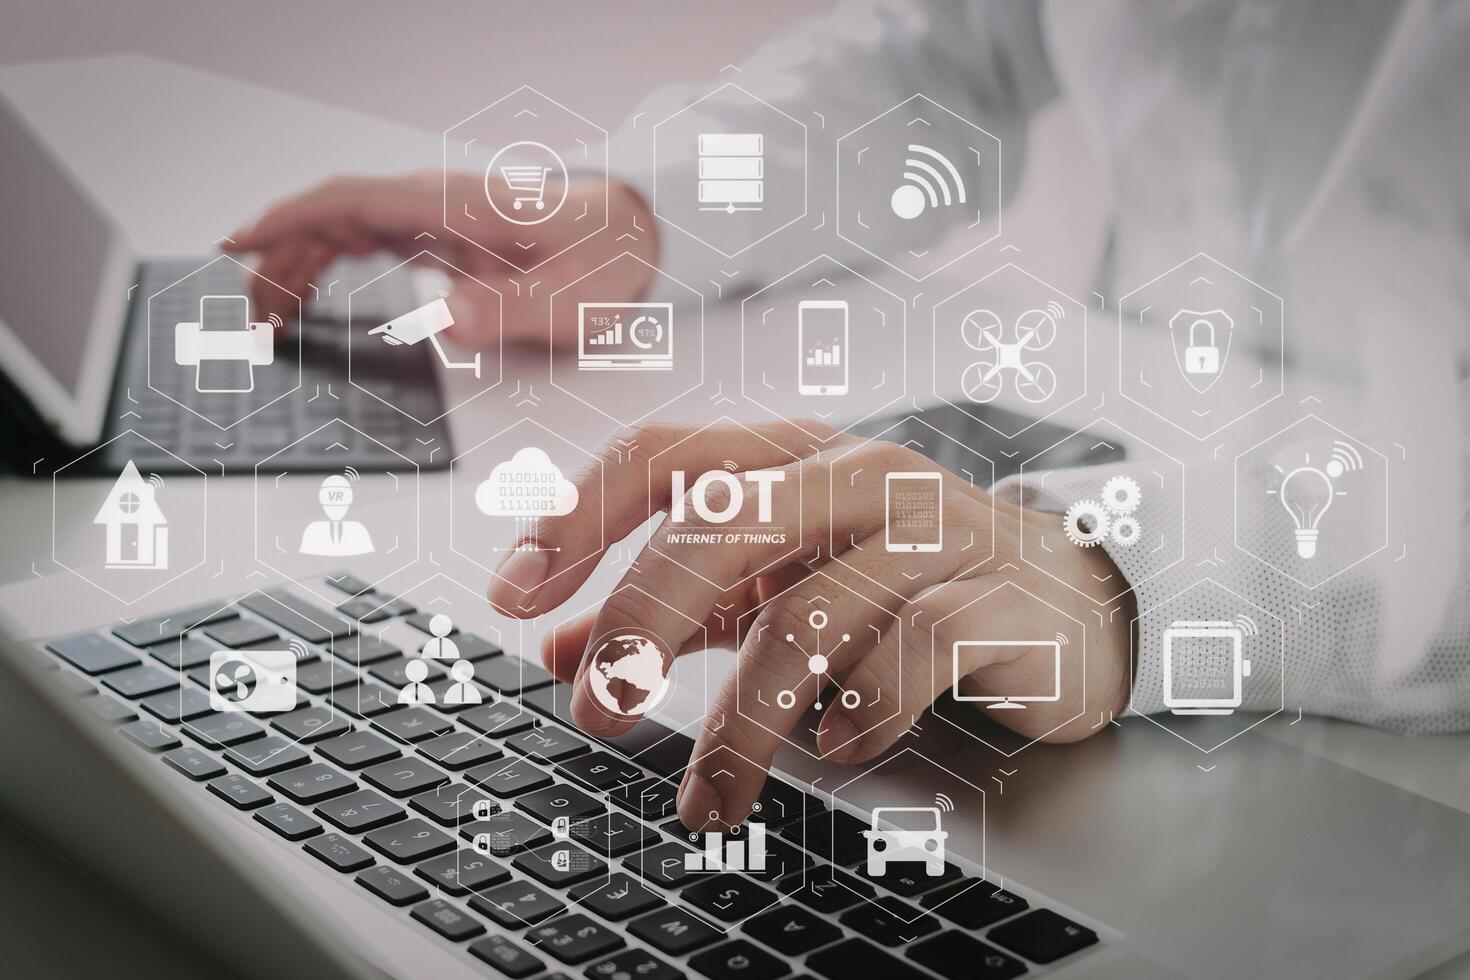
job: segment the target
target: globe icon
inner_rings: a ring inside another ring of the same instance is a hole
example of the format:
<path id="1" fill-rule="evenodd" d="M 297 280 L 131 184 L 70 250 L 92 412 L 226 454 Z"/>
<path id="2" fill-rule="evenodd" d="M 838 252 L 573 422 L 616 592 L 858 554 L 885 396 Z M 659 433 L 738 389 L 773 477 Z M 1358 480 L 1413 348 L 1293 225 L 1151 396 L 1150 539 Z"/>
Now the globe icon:
<path id="1" fill-rule="evenodd" d="M 622 633 L 605 638 L 599 642 L 592 656 L 588 671 L 589 685 L 602 708 L 611 714 L 628 717 L 639 717 L 657 705 L 669 690 L 667 667 L 670 659 L 653 639 L 637 633 Z"/>

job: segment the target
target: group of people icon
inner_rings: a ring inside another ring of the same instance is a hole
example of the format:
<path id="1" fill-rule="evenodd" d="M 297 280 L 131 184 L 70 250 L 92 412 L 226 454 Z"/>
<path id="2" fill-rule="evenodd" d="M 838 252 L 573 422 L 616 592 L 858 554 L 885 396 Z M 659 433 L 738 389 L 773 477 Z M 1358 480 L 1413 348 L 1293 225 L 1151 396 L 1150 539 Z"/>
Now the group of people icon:
<path id="1" fill-rule="evenodd" d="M 403 670 L 409 681 L 400 690 L 396 703 L 402 705 L 436 704 L 435 694 L 426 682 L 429 672 L 429 660 L 452 661 L 450 676 L 454 682 L 445 692 L 442 703 L 451 706 L 479 704 L 483 702 L 480 691 L 472 682 L 474 675 L 474 665 L 471 661 L 460 659 L 458 647 L 450 637 L 454 627 L 449 615 L 437 614 L 430 618 L 429 627 L 432 637 L 422 647 L 418 657 L 407 664 Z"/>

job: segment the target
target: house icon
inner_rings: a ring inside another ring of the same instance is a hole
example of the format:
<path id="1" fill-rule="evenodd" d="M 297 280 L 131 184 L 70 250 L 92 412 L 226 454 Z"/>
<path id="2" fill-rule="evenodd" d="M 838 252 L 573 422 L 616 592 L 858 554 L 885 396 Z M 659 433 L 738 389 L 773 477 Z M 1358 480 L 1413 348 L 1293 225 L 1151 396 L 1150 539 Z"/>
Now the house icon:
<path id="1" fill-rule="evenodd" d="M 156 486 L 141 477 L 134 463 L 129 460 L 94 519 L 94 524 L 104 525 L 106 529 L 105 566 L 110 569 L 139 569 L 162 570 L 168 568 L 168 535 L 167 522 L 155 499 Z"/>

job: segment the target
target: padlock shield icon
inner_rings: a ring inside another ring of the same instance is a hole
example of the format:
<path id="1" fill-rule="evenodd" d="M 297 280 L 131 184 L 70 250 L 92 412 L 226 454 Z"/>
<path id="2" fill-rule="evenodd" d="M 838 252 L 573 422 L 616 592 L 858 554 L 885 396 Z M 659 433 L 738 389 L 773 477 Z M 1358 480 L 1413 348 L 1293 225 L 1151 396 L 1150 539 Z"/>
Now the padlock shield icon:
<path id="1" fill-rule="evenodd" d="M 1200 394 L 1207 392 L 1219 379 L 1224 371 L 1233 335 L 1234 319 L 1221 308 L 1205 311 L 1181 309 L 1169 321 L 1171 338 L 1176 359 L 1183 379 Z"/>

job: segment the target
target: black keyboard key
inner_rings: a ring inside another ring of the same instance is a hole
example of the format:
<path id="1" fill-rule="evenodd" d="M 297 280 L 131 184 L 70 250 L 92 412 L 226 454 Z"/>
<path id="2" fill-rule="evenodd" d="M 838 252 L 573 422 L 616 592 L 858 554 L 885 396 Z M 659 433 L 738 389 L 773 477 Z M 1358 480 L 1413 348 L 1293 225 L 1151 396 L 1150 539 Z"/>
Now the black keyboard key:
<path id="1" fill-rule="evenodd" d="M 237 774 L 228 774 L 211 780 L 207 785 L 210 791 L 239 809 L 246 810 L 257 808 L 271 802 L 273 798 L 270 793 L 248 778 Z"/>
<path id="2" fill-rule="evenodd" d="M 408 707 L 400 710 L 387 712 L 372 717 L 369 722 L 372 727 L 404 743 L 414 743 L 453 731 L 453 723 L 420 707 Z"/>
<path id="3" fill-rule="evenodd" d="M 558 764 L 557 770 L 567 777 L 594 790 L 604 792 L 617 786 L 635 782 L 647 777 L 644 770 L 608 752 L 601 750 L 565 759 Z"/>
<path id="4" fill-rule="evenodd" d="M 80 636 L 52 642 L 47 648 L 86 674 L 95 675 L 139 664 L 139 656 L 109 638 L 99 634 L 85 634 Z"/>
<path id="5" fill-rule="evenodd" d="M 162 751 L 179 747 L 181 743 L 175 734 L 147 720 L 136 720 L 123 725 L 119 731 L 135 743 L 151 751 Z"/>
<path id="6" fill-rule="evenodd" d="M 474 821 L 461 829 L 461 835 L 470 840 L 477 851 L 499 857 L 507 857 L 542 845 L 552 839 L 550 831 L 523 814 L 513 811 L 506 811 L 491 815 L 486 819 Z"/>
<path id="7" fill-rule="evenodd" d="M 727 922 L 736 922 L 750 917 L 777 903 L 778 895 L 750 879 L 734 873 L 723 873 L 710 876 L 703 876 L 683 889 L 679 894 L 685 901 L 715 918 Z"/>
<path id="8" fill-rule="evenodd" d="M 254 819 L 268 827 L 286 839 L 292 841 L 304 840 L 323 831 L 321 824 L 297 808 L 285 803 L 274 803 L 255 812 Z"/>
<path id="9" fill-rule="evenodd" d="M 199 606 L 139 621 L 112 629 L 113 634 L 133 646 L 146 647 L 178 639 L 189 629 L 230 619 L 238 615 L 234 609 L 229 607 Z"/>
<path id="10" fill-rule="evenodd" d="M 803 908 L 793 905 L 785 905 L 759 914 L 744 924 L 744 931 L 766 945 L 787 956 L 800 956 L 842 938 L 842 932 L 838 927 Z"/>
<path id="11" fill-rule="evenodd" d="M 645 718 L 639 722 L 628 733 L 606 740 L 632 762 L 655 773 L 669 778 L 677 785 L 680 779 L 676 778 L 686 768 L 693 751 L 694 743 L 690 737 L 673 731 L 658 723 Z"/>
<path id="12" fill-rule="evenodd" d="M 572 913 L 536 926 L 527 935 L 528 941 L 565 964 L 578 964 L 623 947 L 626 943 L 621 936 L 580 913 Z"/>
<path id="13" fill-rule="evenodd" d="M 368 669 L 370 675 L 391 689 L 401 689 L 411 683 L 408 673 L 408 665 L 423 662 L 417 657 L 400 656 L 395 658 L 382 660 L 372 664 Z M 434 670 L 439 669 L 430 661 L 427 665 Z M 433 678 L 439 675 L 431 671 L 428 677 Z"/>
<path id="14" fill-rule="evenodd" d="M 182 727 L 184 732 L 208 748 L 219 749 L 265 736 L 265 729 L 244 714 L 225 712 L 203 716 L 188 722 Z"/>
<path id="15" fill-rule="evenodd" d="M 416 795 L 409 800 L 410 806 L 444 826 L 454 827 L 471 819 L 472 809 L 477 802 L 486 801 L 498 812 L 499 804 L 491 802 L 486 794 L 460 784 L 446 784 Z"/>
<path id="16" fill-rule="evenodd" d="M 354 625 L 339 615 L 301 599 L 282 589 L 260 594 L 253 594 L 240 601 L 241 605 L 270 622 L 310 643 L 324 644 L 335 638 L 348 636 L 355 631 Z"/>
<path id="17" fill-rule="evenodd" d="M 897 946 L 906 944 L 938 930 L 940 926 L 936 918 L 897 898 L 886 896 L 859 904 L 842 915 L 840 921 L 854 931 L 884 946 Z"/>
<path id="18" fill-rule="evenodd" d="M 126 722 L 139 718 L 131 706 L 114 698 L 103 695 L 94 695 L 83 699 L 82 703 L 105 722 L 112 723 Z"/>
<path id="19" fill-rule="evenodd" d="M 472 896 L 469 901 L 472 909 L 490 918 L 503 928 L 518 929 L 544 921 L 562 912 L 567 907 L 561 900 L 532 883 L 521 881 L 512 881 Z"/>
<path id="20" fill-rule="evenodd" d="M 638 849 L 652 845 L 661 839 L 658 834 L 621 811 L 610 811 L 601 815 L 571 822 L 570 835 L 573 840 L 604 857 L 620 857 Z"/>
<path id="21" fill-rule="evenodd" d="M 175 690 L 145 698 L 138 703 L 140 707 L 165 723 L 178 724 L 205 716 L 211 713 L 212 709 L 209 696 L 206 692 L 190 686 L 185 686 Z"/>
<path id="22" fill-rule="evenodd" d="M 102 678 L 103 685 L 124 697 L 130 699 L 138 699 L 174 689 L 177 685 L 177 675 L 168 673 L 155 666 L 143 664 L 105 674 Z"/>
<path id="23" fill-rule="evenodd" d="M 692 849 L 676 842 L 666 842 L 633 854 L 624 860 L 625 866 L 634 873 L 664 888 L 678 888 L 694 877 L 695 873 L 686 869 L 686 855 L 693 853 Z"/>
<path id="24" fill-rule="evenodd" d="M 170 767 L 196 781 L 214 778 L 226 772 L 225 767 L 209 754 L 191 746 L 186 746 L 166 753 L 162 758 Z"/>
<path id="25" fill-rule="evenodd" d="M 721 933 L 714 927 L 685 909 L 670 906 L 629 922 L 628 930 L 631 934 L 666 954 L 677 957 L 709 945 L 721 937 Z"/>
<path id="26" fill-rule="evenodd" d="M 603 919 L 616 922 L 634 917 L 666 903 L 664 897 L 626 874 L 619 872 L 602 881 L 590 882 L 572 889 L 569 893 L 572 900 L 589 909 Z"/>
<path id="27" fill-rule="evenodd" d="M 963 928 L 972 930 L 979 929 L 1026 910 L 1029 906 L 1025 899 L 996 887 L 990 883 L 980 879 L 968 878 L 927 894 L 919 901 L 922 906 Z"/>
<path id="28" fill-rule="evenodd" d="M 827 865 L 819 865 L 807 871 L 783 878 L 778 883 L 778 889 L 794 900 L 821 915 L 830 915 L 840 912 L 876 895 L 876 890 L 869 884 L 846 872 Z"/>
<path id="29" fill-rule="evenodd" d="M 483 704 L 466 710 L 456 715 L 459 720 L 476 731 L 500 740 L 531 728 L 536 722 L 536 716 L 511 702 L 499 702 L 492 704 Z"/>
<path id="30" fill-rule="evenodd" d="M 332 660 L 320 659 L 313 662 L 300 665 L 297 670 L 296 685 L 302 690 L 312 694 L 323 695 L 340 689 L 344 690 L 355 687 L 360 681 L 360 675 L 351 668 Z"/>
<path id="31" fill-rule="evenodd" d="M 367 731 L 352 731 L 346 734 L 321 742 L 316 749 L 323 757 L 346 769 L 361 768 L 397 758 L 402 753 L 398 746 L 378 735 Z"/>
<path id="32" fill-rule="evenodd" d="M 478 663 L 491 658 L 500 656 L 504 653 L 503 648 L 493 642 L 472 634 L 457 633 L 454 638 L 459 654 L 459 658 Z"/>
<path id="33" fill-rule="evenodd" d="M 341 873 L 355 871 L 374 865 L 374 860 L 371 854 L 349 839 L 335 833 L 330 832 L 308 841 L 303 848 Z"/>
<path id="34" fill-rule="evenodd" d="M 428 892 L 424 887 L 400 870 L 384 865 L 378 865 L 362 872 L 354 879 L 360 884 L 379 897 L 396 906 L 402 906 L 428 898 Z"/>
<path id="35" fill-rule="evenodd" d="M 66 693 L 73 696 L 80 696 L 95 693 L 97 687 L 86 678 L 69 672 L 63 672 L 58 668 L 47 676 Z"/>
<path id="36" fill-rule="evenodd" d="M 478 892 L 510 880 L 510 872 L 504 866 L 490 858 L 467 849 L 458 849 L 454 851 L 421 863 L 415 870 L 415 874 L 452 895 L 460 896 L 472 892 Z"/>
<path id="37" fill-rule="evenodd" d="M 401 649 L 376 637 L 361 633 L 334 641 L 333 652 L 339 658 L 354 667 L 364 668 L 381 661 L 402 656 Z"/>
<path id="38" fill-rule="evenodd" d="M 241 618 L 235 618 L 208 626 L 203 632 L 206 637 L 223 646 L 237 649 L 267 641 L 280 640 L 279 633 L 257 620 Z"/>
<path id="39" fill-rule="evenodd" d="M 866 860 L 867 840 L 862 834 L 870 825 L 843 811 L 834 811 L 812 814 L 804 820 L 781 828 L 782 836 L 811 852 L 836 864 L 851 865 Z"/>
<path id="40" fill-rule="evenodd" d="M 469 944 L 470 953 L 495 968 L 502 974 L 515 980 L 539 973 L 544 969 L 544 962 L 510 940 L 500 936 L 488 936 Z M 655 978 L 640 977 L 640 980 L 655 980 Z"/>
<path id="41" fill-rule="evenodd" d="M 387 825 L 404 818 L 407 812 L 398 804 L 371 790 L 359 790 L 323 802 L 316 806 L 315 813 L 347 832 L 360 833 Z"/>
<path id="42" fill-rule="evenodd" d="M 226 751 L 225 759 L 251 775 L 264 776 L 283 771 L 306 763 L 310 757 L 303 750 L 279 736 L 273 735 L 252 741 L 236 746 Z"/>
<path id="43" fill-rule="evenodd" d="M 553 682 L 552 676 L 541 668 L 519 657 L 502 656 L 476 663 L 475 676 L 476 681 L 489 687 L 503 695 L 512 696 L 549 685 Z"/>
<path id="44" fill-rule="evenodd" d="M 364 837 L 365 842 L 398 863 L 415 863 L 455 849 L 453 837 L 419 818 L 413 818 L 403 822 L 371 832 Z"/>
<path id="45" fill-rule="evenodd" d="M 542 788 L 552 783 L 552 776 L 521 758 L 507 761 L 496 761 L 471 769 L 465 774 L 466 778 L 494 796 L 503 799 Z"/>
<path id="46" fill-rule="evenodd" d="M 949 980 L 1009 980 L 1027 973 L 1027 968 L 1024 963 L 960 931 L 948 930 L 912 946 L 906 953 L 910 958 Z"/>
<path id="47" fill-rule="evenodd" d="M 295 802 L 301 804 L 312 804 L 351 792 L 357 788 L 357 784 L 348 776 L 322 763 L 313 764 L 270 777 L 267 784 Z"/>
<path id="48" fill-rule="evenodd" d="M 926 980 L 925 974 L 865 940 L 857 938 L 849 938 L 817 952 L 808 957 L 805 962 L 807 968 L 827 980 L 850 980 L 855 976 L 871 976 L 882 977 L 886 980 Z"/>
<path id="49" fill-rule="evenodd" d="M 413 908 L 411 912 L 412 917 L 428 926 L 446 939 L 457 942 L 479 935 L 485 931 L 484 925 L 473 919 L 457 907 L 443 900 L 432 899 Z"/>
<path id="50" fill-rule="evenodd" d="M 364 595 L 347 599 L 335 607 L 337 611 L 349 619 L 354 620 L 361 624 L 371 624 L 391 618 L 390 612 L 384 608 L 384 601 L 372 595 Z"/>
<path id="51" fill-rule="evenodd" d="M 448 769 L 458 771 L 493 761 L 503 756 L 503 751 L 486 737 L 463 731 L 456 731 L 417 743 L 418 752 Z"/>
<path id="52" fill-rule="evenodd" d="M 688 963 L 692 968 L 711 980 L 776 980 L 789 974 L 789 969 L 786 963 L 745 939 L 734 939 L 694 955 Z"/>
<path id="53" fill-rule="evenodd" d="M 819 799 L 795 786 L 773 777 L 768 777 L 758 798 L 760 819 L 773 828 L 801 819 L 811 814 L 822 811 L 826 808 Z"/>
<path id="54" fill-rule="evenodd" d="M 531 851 L 524 852 L 513 859 L 513 867 L 551 887 L 561 888 L 606 875 L 607 864 L 589 851 L 572 844 L 562 843 L 552 843 Z"/>
<path id="55" fill-rule="evenodd" d="M 990 930 L 986 937 L 992 942 L 1035 962 L 1047 964 L 1098 942 L 1095 931 L 1072 921 L 1049 909 L 1038 908 Z"/>
<path id="56" fill-rule="evenodd" d="M 190 637 L 171 642 L 163 643 L 150 649 L 149 654 L 173 671 L 187 670 L 208 664 L 211 655 L 219 648 L 200 639 Z"/>
<path id="57" fill-rule="evenodd" d="M 332 706 L 356 718 L 370 718 L 397 708 L 396 694 L 379 685 L 361 682 L 350 686 L 334 689 L 328 699 Z"/>
<path id="58" fill-rule="evenodd" d="M 330 585 L 350 596 L 354 596 L 371 591 L 371 584 L 357 577 L 345 572 L 340 572 L 324 576 L 325 581 Z"/>
<path id="59" fill-rule="evenodd" d="M 275 716 L 271 720 L 270 724 L 295 741 L 309 743 L 335 737 L 348 731 L 350 727 L 346 721 L 327 707 L 309 706 Z"/>
<path id="60" fill-rule="evenodd" d="M 516 807 L 549 825 L 556 817 L 568 817 L 573 821 L 603 813 L 605 808 L 601 801 L 572 786 L 564 784 L 555 784 L 545 788 L 519 795 L 516 799 Z"/>
<path id="61" fill-rule="evenodd" d="M 395 797 L 406 797 L 432 789 L 448 782 L 448 775 L 427 761 L 412 757 L 377 764 L 362 771 L 360 775 L 364 781 Z"/>
<path id="62" fill-rule="evenodd" d="M 868 875 L 866 866 L 860 867 L 857 872 L 862 877 L 902 897 L 910 898 L 961 878 L 963 874 L 959 868 L 947 862 L 942 865 L 942 874 L 935 876 L 928 875 L 924 862 L 897 862 L 885 866 L 883 875 Z"/>
<path id="63" fill-rule="evenodd" d="M 543 764 L 553 764 L 588 751 L 588 742 L 556 727 L 546 726 L 532 729 L 506 739 L 504 743 L 506 747 Z"/>
<path id="64" fill-rule="evenodd" d="M 608 794 L 610 801 L 644 819 L 650 821 L 664 820 L 675 812 L 677 805 L 677 784 L 659 777 L 650 777 L 646 780 L 618 787 Z"/>

